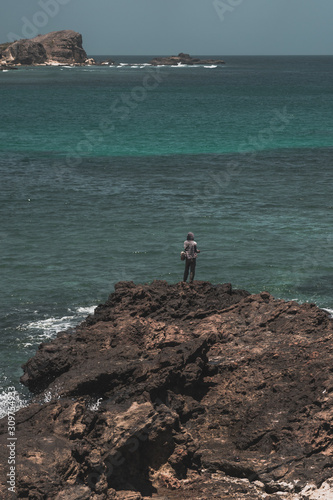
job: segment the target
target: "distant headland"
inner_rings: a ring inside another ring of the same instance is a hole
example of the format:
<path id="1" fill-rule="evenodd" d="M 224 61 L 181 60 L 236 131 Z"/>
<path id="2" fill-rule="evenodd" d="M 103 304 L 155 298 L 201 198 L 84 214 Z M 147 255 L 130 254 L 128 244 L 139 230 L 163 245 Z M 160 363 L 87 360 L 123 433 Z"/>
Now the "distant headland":
<path id="1" fill-rule="evenodd" d="M 19 66 L 34 66 L 41 65 L 48 66 L 71 65 L 75 66 L 96 65 L 118 65 L 114 61 L 108 60 L 101 62 L 97 62 L 92 58 L 88 58 L 87 54 L 82 45 L 82 35 L 72 30 L 62 30 L 53 32 L 43 35 L 39 35 L 31 39 L 23 39 L 12 42 L 0 44 L 0 70 L 11 69 L 15 69 Z M 211 65 L 224 64 L 223 60 L 193 58 L 188 54 L 181 53 L 177 56 L 161 57 L 157 57 L 151 60 L 150 65 L 155 66 L 164 65 L 169 66 L 176 65 Z"/>
<path id="2" fill-rule="evenodd" d="M 85 51 L 82 46 L 82 35 L 72 30 L 63 30 L 49 33 L 45 35 L 40 35 L 31 39 L 23 39 L 10 43 L 0 45 L 0 66 L 5 67 L 9 67 L 21 65 L 53 65 L 70 64 L 79 65 L 88 64 L 89 60 Z"/>

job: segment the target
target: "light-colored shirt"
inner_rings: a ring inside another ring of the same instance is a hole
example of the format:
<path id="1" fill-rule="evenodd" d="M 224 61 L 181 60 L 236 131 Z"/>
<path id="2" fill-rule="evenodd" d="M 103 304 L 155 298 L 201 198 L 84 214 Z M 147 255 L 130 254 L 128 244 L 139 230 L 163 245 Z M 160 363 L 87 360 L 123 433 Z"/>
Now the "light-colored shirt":
<path id="1" fill-rule="evenodd" d="M 195 241 L 191 240 L 186 240 L 184 243 L 184 249 L 186 254 L 186 258 L 189 259 L 195 259 L 197 256 L 197 244 Z"/>

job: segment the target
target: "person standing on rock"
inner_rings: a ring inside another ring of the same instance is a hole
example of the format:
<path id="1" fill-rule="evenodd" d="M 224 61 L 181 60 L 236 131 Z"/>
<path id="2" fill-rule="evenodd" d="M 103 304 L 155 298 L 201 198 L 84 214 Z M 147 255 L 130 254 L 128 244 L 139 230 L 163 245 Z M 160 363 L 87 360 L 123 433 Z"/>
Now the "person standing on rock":
<path id="1" fill-rule="evenodd" d="M 183 281 L 186 283 L 188 276 L 190 270 L 190 283 L 192 283 L 194 279 L 195 273 L 196 262 L 197 254 L 201 252 L 197 248 L 197 244 L 194 240 L 194 234 L 191 232 L 189 232 L 186 241 L 184 242 L 185 260 L 185 268 Z"/>

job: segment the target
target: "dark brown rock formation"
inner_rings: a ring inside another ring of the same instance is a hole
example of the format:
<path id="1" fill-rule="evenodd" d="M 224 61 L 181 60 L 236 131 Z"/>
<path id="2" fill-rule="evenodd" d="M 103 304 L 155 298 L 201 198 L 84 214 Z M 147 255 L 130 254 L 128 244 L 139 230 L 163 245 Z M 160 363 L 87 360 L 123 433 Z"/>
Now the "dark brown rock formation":
<path id="1" fill-rule="evenodd" d="M 32 39 L 23 39 L 9 44 L 5 44 L 1 54 L 1 62 L 8 64 L 34 65 L 41 64 L 84 64 L 87 59 L 87 55 L 82 46 L 82 35 L 70 30 L 64 30 L 45 34 L 47 35 L 40 35 Z"/>
<path id="2" fill-rule="evenodd" d="M 210 65 L 225 64 L 224 60 L 206 59 L 202 60 L 197 58 L 192 58 L 189 54 L 181 53 L 177 56 L 161 57 L 154 58 L 150 63 L 155 66 L 158 65 L 176 65 L 180 64 L 191 65 Z"/>
<path id="3" fill-rule="evenodd" d="M 2 59 L 3 55 L 3 54 L 8 47 L 13 43 L 11 42 L 6 42 L 8 43 L 4 43 L 0 44 L 0 59 Z"/>
<path id="4" fill-rule="evenodd" d="M 7 64 L 18 64 L 25 65 L 42 64 L 47 61 L 47 56 L 46 51 L 43 45 L 33 40 L 21 40 L 11 44 L 4 52 L 3 56 Z"/>
<path id="5" fill-rule="evenodd" d="M 314 305 L 276 300 L 267 292 L 256 295 L 232 289 L 231 285 L 214 286 L 205 282 L 170 284 L 157 280 L 150 285 L 135 285 L 130 282 L 119 283 L 110 298 L 72 332 L 62 332 L 50 343 L 41 345 L 35 356 L 25 364 L 22 380 L 36 395 L 29 407 L 22 409 L 16 414 L 17 460 L 17 498 L 48 499 L 161 499 L 281 499 L 300 500 L 320 498 L 317 491 L 333 493 L 329 480 L 333 475 L 332 441 L 333 391 L 333 324 L 328 314 Z M 7 420 L 0 421 L 0 463 L 7 464 Z M 6 494 L 6 465 L 1 471 L 0 498 L 12 498 Z"/>

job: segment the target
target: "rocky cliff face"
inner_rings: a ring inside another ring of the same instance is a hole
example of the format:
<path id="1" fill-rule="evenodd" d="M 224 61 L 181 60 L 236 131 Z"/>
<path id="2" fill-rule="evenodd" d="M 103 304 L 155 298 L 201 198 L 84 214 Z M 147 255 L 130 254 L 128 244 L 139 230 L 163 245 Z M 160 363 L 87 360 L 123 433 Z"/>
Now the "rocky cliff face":
<path id="1" fill-rule="evenodd" d="M 18 498 L 70 500 L 143 499 L 267 499 L 313 500 L 333 497 L 332 423 L 333 411 L 333 324 L 328 314 L 314 305 L 276 300 L 268 293 L 252 295 L 225 285 L 214 286 L 205 282 L 170 284 L 158 280 L 150 285 L 135 285 L 130 282 L 119 283 L 108 300 L 72 332 L 62 332 L 51 342 L 40 346 L 35 356 L 24 365 L 22 380 L 36 395 L 31 404 L 16 414 L 17 459 L 18 469 L 16 473 Z M 7 464 L 7 420 L 0 421 L 0 462 Z M 1 467 L 0 498 L 7 498 L 6 467 Z"/>
<path id="2" fill-rule="evenodd" d="M 23 65 L 46 64 L 84 64 L 87 59 L 87 55 L 82 46 L 82 37 L 80 34 L 70 30 L 64 30 L 50 33 L 45 35 L 40 35 L 32 39 L 23 39 L 7 45 L 1 52 L 1 64 Z"/>

